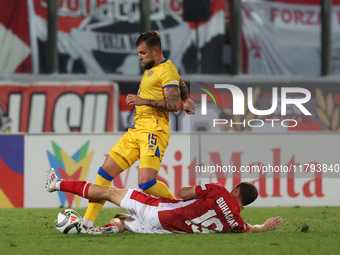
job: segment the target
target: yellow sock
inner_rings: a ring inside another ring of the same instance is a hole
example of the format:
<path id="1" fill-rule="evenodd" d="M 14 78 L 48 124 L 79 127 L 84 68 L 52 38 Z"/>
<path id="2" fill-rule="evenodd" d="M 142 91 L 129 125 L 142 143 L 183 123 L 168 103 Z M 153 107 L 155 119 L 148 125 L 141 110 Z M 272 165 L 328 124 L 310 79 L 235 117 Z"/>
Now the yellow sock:
<path id="1" fill-rule="evenodd" d="M 89 201 L 89 203 L 85 214 L 84 217 L 85 218 L 93 222 L 94 222 L 99 212 L 103 206 L 105 204 L 106 200 L 101 200 L 103 201 Z M 97 173 L 96 183 L 94 184 L 108 187 L 111 186 L 111 181 L 107 180 L 98 174 Z"/>
<path id="2" fill-rule="evenodd" d="M 156 184 L 150 188 L 144 191 L 147 192 L 149 194 L 154 195 L 152 196 L 167 198 L 172 199 L 176 199 L 176 198 L 169 189 L 163 182 L 157 180 Z"/>

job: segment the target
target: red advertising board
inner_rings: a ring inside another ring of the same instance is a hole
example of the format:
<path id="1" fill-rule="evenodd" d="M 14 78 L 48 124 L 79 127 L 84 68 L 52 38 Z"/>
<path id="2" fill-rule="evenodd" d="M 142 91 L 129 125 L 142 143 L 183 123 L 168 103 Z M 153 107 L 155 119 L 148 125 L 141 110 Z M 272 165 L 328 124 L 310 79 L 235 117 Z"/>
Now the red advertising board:
<path id="1" fill-rule="evenodd" d="M 98 133 L 115 131 L 117 125 L 116 118 L 118 102 L 114 97 L 118 97 L 118 88 L 116 84 L 105 82 L 96 83 L 82 82 L 68 82 L 61 83 L 41 82 L 38 84 L 22 84 L 5 82 L 0 84 L 0 132 L 13 133 L 21 132 L 36 133 L 48 132 L 63 133 L 77 132 L 88 133 Z"/>

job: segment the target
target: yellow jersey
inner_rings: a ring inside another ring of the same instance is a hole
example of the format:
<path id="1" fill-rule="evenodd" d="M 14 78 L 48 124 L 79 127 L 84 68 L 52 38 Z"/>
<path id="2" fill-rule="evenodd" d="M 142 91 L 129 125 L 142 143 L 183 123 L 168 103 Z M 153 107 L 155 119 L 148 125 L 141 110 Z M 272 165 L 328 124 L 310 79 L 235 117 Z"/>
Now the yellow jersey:
<path id="1" fill-rule="evenodd" d="M 168 57 L 166 57 L 165 60 L 158 65 L 150 69 L 145 71 L 142 78 L 137 95 L 144 99 L 157 100 L 161 100 L 165 99 L 163 89 L 169 86 L 175 86 L 179 87 L 179 83 L 180 79 L 177 69 Z M 135 106 L 136 110 L 134 119 L 136 125 L 138 121 L 141 117 L 155 117 L 164 119 L 168 124 L 169 120 L 169 112 L 149 106 L 145 105 Z"/>

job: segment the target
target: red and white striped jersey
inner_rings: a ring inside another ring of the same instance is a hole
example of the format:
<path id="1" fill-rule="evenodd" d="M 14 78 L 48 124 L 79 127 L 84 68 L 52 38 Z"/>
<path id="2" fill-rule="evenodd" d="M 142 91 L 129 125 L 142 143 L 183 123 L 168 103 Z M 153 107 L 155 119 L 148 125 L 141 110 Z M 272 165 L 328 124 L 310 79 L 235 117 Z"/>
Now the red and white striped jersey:
<path id="1" fill-rule="evenodd" d="M 199 185 L 195 187 L 196 194 L 196 198 L 190 200 L 184 201 L 161 198 L 155 198 L 143 192 L 134 191 L 129 198 L 135 200 L 140 203 L 158 208 L 158 215 L 159 221 L 163 228 L 173 232 L 202 233 L 216 233 L 239 232 L 247 232 L 249 229 L 248 225 L 244 222 L 240 215 L 240 208 L 236 198 L 230 195 L 230 193 L 222 185 L 217 183 L 218 184 L 211 184 Z"/>

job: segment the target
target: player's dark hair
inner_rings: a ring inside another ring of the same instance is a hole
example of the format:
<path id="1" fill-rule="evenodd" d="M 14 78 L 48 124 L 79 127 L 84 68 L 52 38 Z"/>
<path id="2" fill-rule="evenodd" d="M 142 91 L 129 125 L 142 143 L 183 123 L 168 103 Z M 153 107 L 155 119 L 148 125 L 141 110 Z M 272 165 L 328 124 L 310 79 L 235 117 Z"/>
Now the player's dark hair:
<path id="1" fill-rule="evenodd" d="M 236 187 L 236 188 L 240 187 L 240 191 L 241 201 L 243 205 L 244 206 L 245 206 L 255 201 L 258 196 L 258 192 L 257 187 L 253 184 L 249 182 L 240 182 Z"/>
<path id="2" fill-rule="evenodd" d="M 150 48 L 152 49 L 156 47 L 159 48 L 160 51 L 162 51 L 161 42 L 160 36 L 158 32 L 154 30 L 146 32 L 145 32 L 141 34 L 138 38 L 135 43 L 136 47 L 137 47 L 143 42 Z"/>

